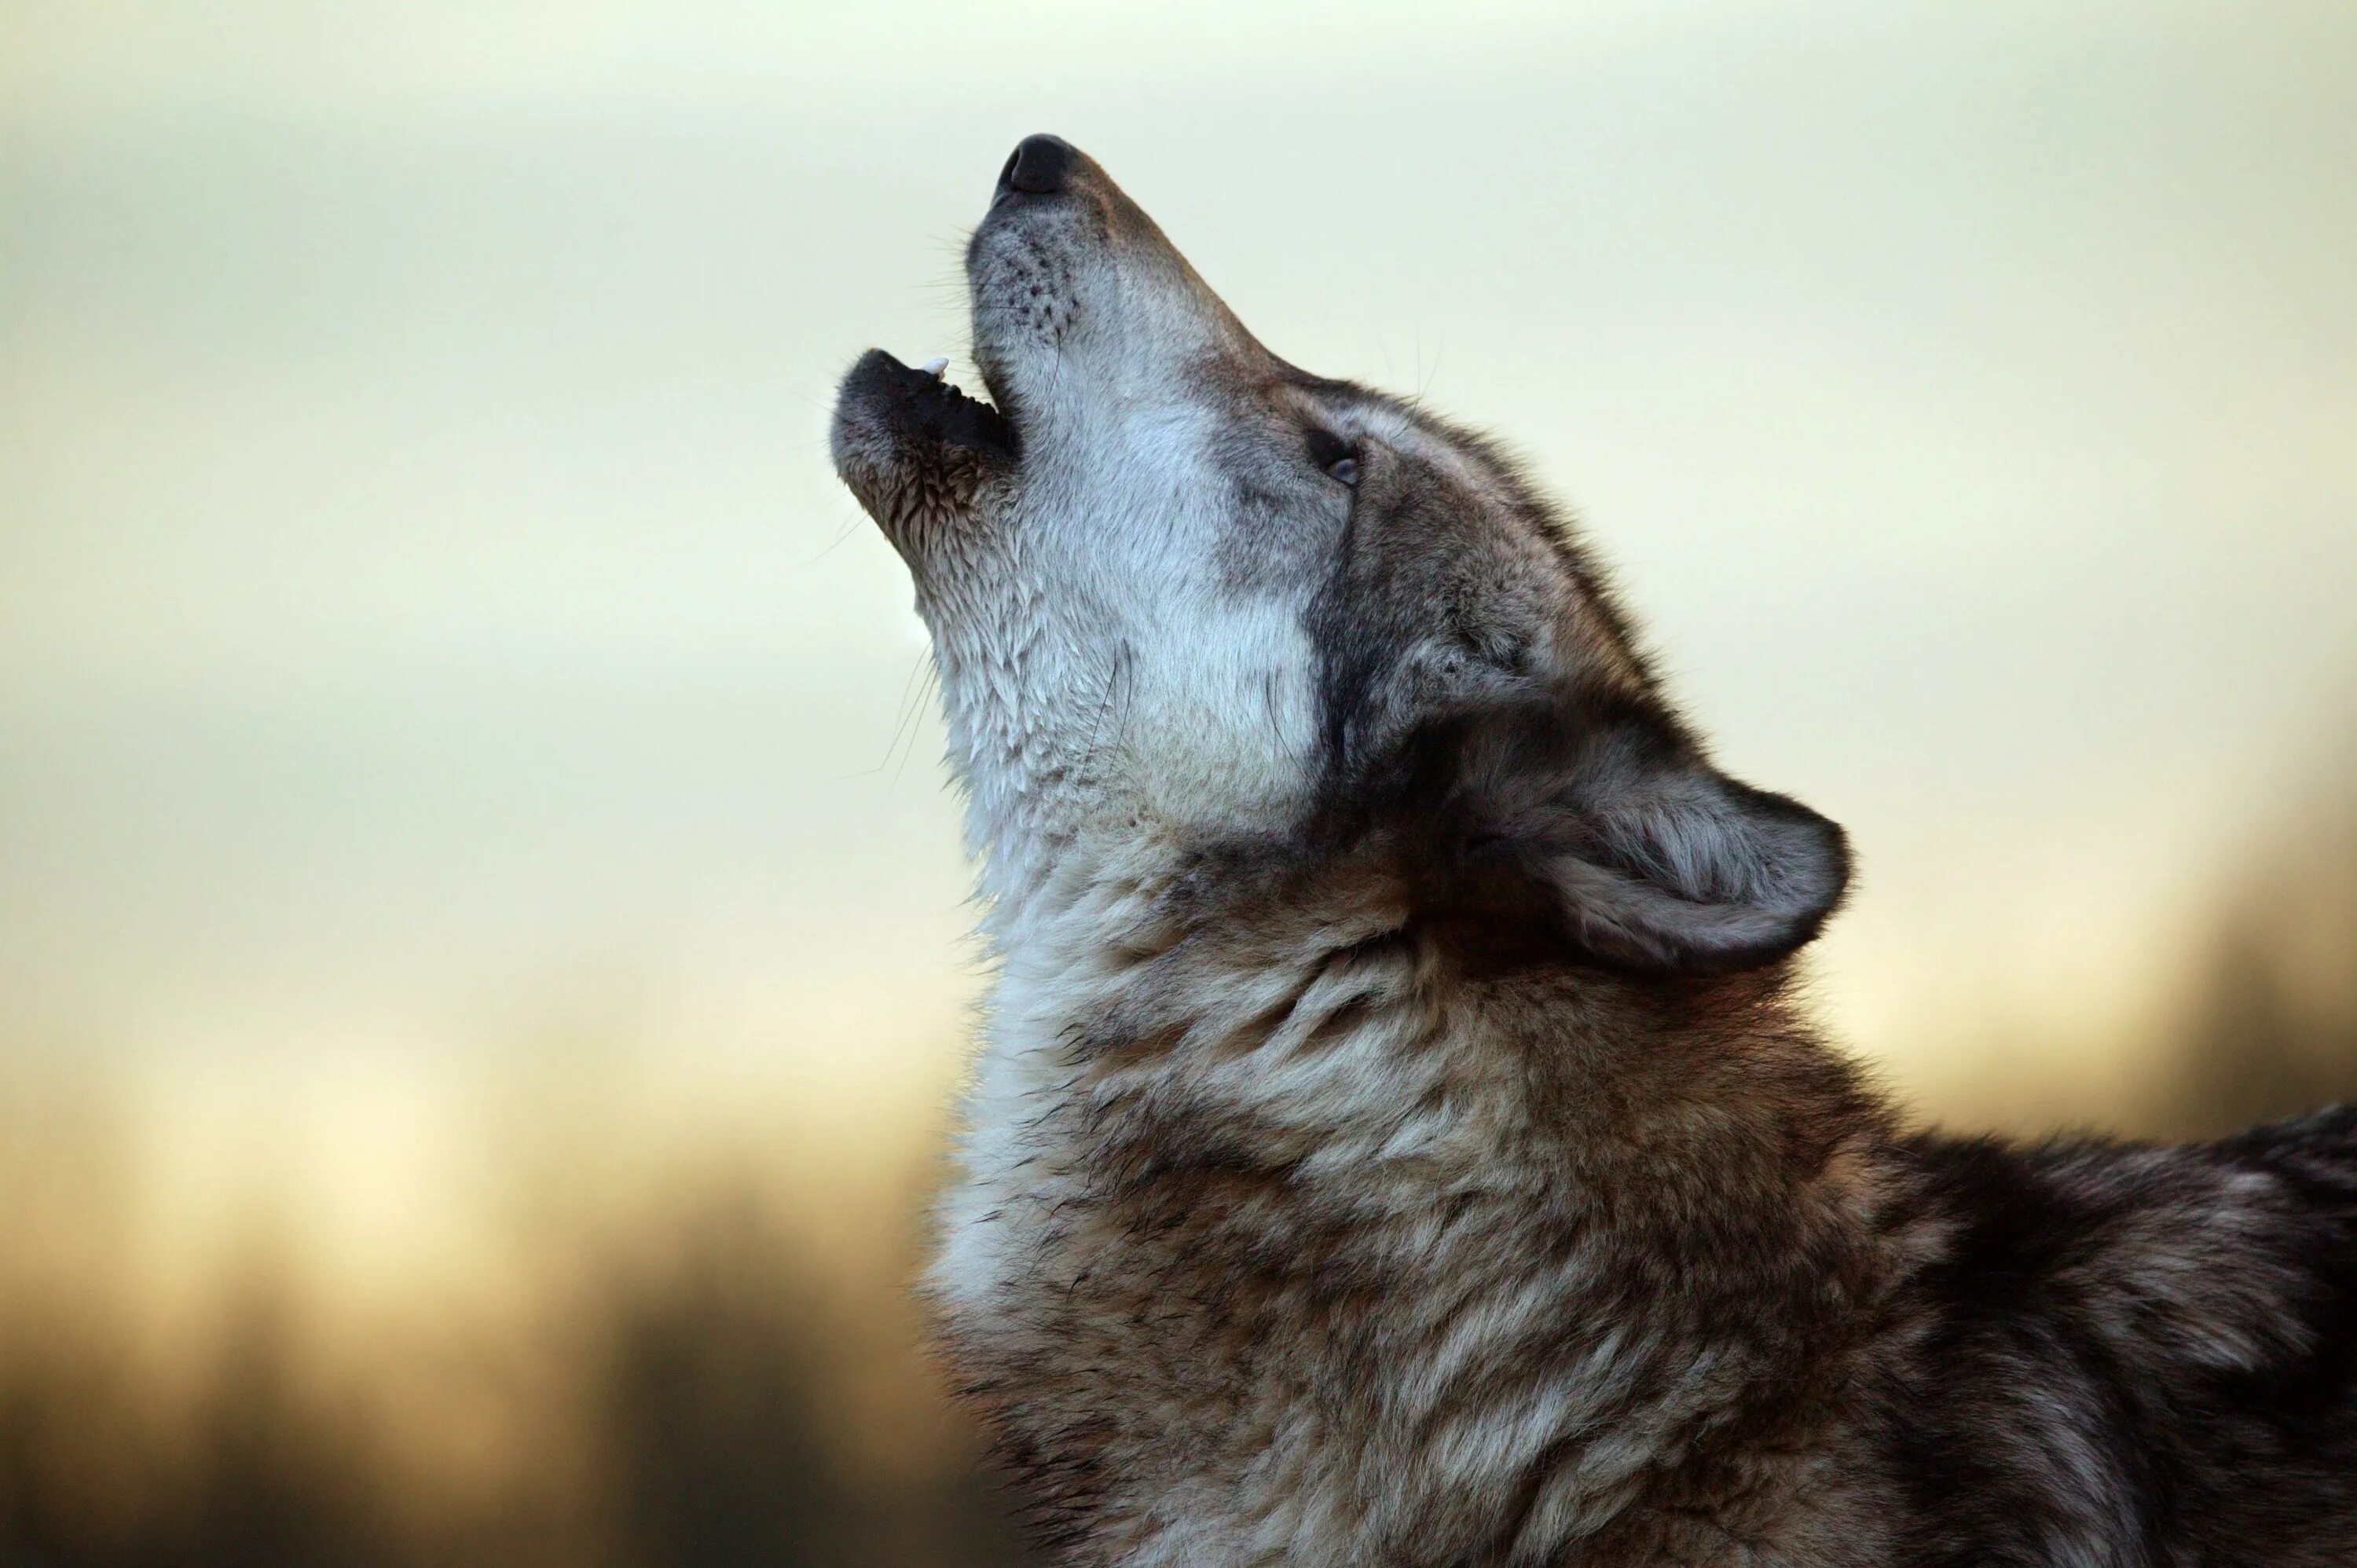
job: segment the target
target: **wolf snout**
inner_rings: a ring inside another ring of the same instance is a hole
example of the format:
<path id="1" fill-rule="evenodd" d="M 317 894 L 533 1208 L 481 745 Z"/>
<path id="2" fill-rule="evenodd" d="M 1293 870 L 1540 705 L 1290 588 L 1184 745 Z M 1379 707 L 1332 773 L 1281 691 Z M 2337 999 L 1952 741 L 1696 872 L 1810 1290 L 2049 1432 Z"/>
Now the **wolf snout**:
<path id="1" fill-rule="evenodd" d="M 993 200 L 994 207 L 1015 194 L 1052 195 L 1063 191 L 1079 156 L 1071 145 L 1057 135 L 1038 133 L 1020 141 L 1001 169 Z"/>

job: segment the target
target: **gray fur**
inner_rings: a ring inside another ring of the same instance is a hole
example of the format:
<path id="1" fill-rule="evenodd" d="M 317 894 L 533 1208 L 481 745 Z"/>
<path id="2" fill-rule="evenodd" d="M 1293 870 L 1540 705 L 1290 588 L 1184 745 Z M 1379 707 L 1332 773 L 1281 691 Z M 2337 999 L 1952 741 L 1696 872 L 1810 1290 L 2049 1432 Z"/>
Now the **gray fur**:
<path id="1" fill-rule="evenodd" d="M 837 468 L 909 562 L 935 645 L 997 974 L 931 1284 L 949 1363 L 1072 1564 L 1430 1568 L 1641 1563 L 2191 1565 L 2357 1563 L 2357 1117 L 2339 1112 L 2206 1147 L 2005 1146 L 1912 1134 L 1796 1012 L 1787 961 L 1838 905 L 1848 874 L 1841 832 L 1799 804 L 1730 779 L 1672 710 L 1588 553 L 1491 445 L 1400 401 L 1298 371 L 1262 349 L 1101 168 L 1060 152 L 1060 188 L 1004 193 L 970 246 L 976 351 L 995 412 L 875 354 L 847 378 L 834 429 Z"/>

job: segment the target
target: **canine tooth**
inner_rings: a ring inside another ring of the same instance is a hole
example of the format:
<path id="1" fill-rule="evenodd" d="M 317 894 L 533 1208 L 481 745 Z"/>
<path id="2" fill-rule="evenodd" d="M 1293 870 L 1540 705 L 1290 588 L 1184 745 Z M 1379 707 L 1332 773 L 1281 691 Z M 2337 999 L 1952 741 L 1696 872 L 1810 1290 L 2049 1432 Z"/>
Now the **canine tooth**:
<path id="1" fill-rule="evenodd" d="M 938 379 L 942 377 L 949 363 L 947 357 L 939 357 L 928 360 L 918 368 L 921 372 Z"/>

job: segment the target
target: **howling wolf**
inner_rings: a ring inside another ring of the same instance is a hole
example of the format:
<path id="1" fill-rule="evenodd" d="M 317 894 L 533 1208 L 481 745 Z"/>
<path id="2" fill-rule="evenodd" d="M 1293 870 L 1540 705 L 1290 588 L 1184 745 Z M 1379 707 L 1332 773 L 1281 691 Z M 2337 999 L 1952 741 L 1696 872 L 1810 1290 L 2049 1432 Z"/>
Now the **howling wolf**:
<path id="1" fill-rule="evenodd" d="M 1843 832 L 1802 804 L 1729 778 L 1672 706 L 1587 549 L 1492 445 L 1410 403 L 1301 371 L 1265 350 L 1098 165 L 1051 135 L 1017 147 L 965 258 L 985 403 L 877 350 L 849 371 L 832 426 L 836 469 L 909 564 L 934 649 L 998 972 L 930 1283 L 948 1360 L 1065 1563 L 1127 1568 L 1436 1568 L 1630 1564 L 2287 1568 L 2357 1563 L 2357 1112 L 2330 1112 L 2198 1147 L 1957 1141 L 1910 1132 L 1796 1010 L 1790 961 L 1840 903 L 1848 872 Z"/>

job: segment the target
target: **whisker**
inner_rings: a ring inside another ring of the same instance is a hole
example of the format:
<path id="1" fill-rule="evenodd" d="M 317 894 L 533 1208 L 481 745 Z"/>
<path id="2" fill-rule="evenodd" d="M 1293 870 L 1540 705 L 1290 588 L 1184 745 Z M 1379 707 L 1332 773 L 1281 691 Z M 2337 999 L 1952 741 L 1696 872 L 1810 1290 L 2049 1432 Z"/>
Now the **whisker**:
<path id="1" fill-rule="evenodd" d="M 869 777 L 881 772 L 890 763 L 894 751 L 898 749 L 901 731 L 914 707 L 909 699 L 920 671 L 927 663 L 928 656 L 920 652 L 905 680 L 886 755 L 875 767 L 837 776 L 838 779 Z"/>
<path id="2" fill-rule="evenodd" d="M 888 790 L 896 788 L 913 751 L 917 737 L 922 727 L 922 714 L 925 703 L 938 693 L 938 665 L 928 659 L 924 666 L 925 678 L 920 688 L 917 700 L 910 704 L 907 741 Z"/>

